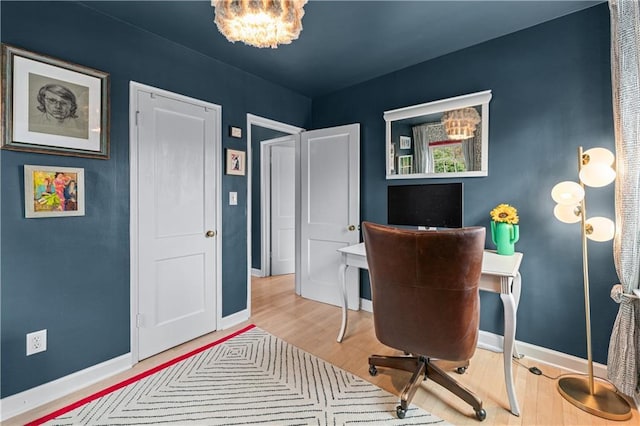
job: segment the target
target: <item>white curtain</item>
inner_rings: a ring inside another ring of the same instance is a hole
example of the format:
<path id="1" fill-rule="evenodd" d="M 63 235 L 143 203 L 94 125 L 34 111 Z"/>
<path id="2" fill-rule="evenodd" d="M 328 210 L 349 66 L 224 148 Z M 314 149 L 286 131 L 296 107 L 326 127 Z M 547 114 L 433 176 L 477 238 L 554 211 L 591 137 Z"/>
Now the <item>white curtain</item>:
<path id="1" fill-rule="evenodd" d="M 428 173 L 433 172 L 433 161 L 431 157 L 431 152 L 429 148 L 429 142 L 445 140 L 448 138 L 441 123 L 428 123 L 415 126 L 412 129 L 414 140 L 414 173 Z"/>
<path id="2" fill-rule="evenodd" d="M 465 140 L 461 141 L 462 151 L 467 171 L 471 171 L 474 170 L 475 159 L 474 138 L 472 138 Z"/>
<path id="3" fill-rule="evenodd" d="M 477 171 L 481 170 L 481 155 L 482 151 L 481 146 L 482 139 L 481 132 L 481 128 L 479 125 L 476 129 L 474 137 L 461 141 L 462 151 L 464 156 L 466 168 L 467 171 Z"/>
<path id="4" fill-rule="evenodd" d="M 609 0 L 611 27 L 611 49 L 612 83 L 617 176 L 615 191 L 617 232 L 614 241 L 614 260 L 620 284 L 613 287 L 611 297 L 620 304 L 618 314 L 613 327 L 608 354 L 608 378 L 620 391 L 640 402 L 640 301 L 632 291 L 639 288 L 640 274 L 640 72 L 640 2 L 636 0 Z"/>

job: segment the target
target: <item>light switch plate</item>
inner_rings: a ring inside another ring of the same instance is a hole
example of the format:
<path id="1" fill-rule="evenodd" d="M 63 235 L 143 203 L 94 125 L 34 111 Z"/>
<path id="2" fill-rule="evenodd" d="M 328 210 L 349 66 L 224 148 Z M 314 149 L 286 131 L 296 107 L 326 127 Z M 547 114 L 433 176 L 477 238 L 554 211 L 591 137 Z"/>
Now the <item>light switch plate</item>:
<path id="1" fill-rule="evenodd" d="M 236 205 L 238 204 L 237 193 L 238 192 L 230 192 L 229 195 L 229 205 Z"/>

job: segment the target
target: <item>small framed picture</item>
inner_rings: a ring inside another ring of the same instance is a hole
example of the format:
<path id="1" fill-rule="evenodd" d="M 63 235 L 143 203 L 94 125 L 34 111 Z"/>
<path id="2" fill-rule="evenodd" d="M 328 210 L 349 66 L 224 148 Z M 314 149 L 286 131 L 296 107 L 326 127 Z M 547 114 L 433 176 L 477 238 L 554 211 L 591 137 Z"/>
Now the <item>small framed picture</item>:
<path id="1" fill-rule="evenodd" d="M 245 176 L 245 152 L 237 150 L 227 149 L 226 152 L 226 174 L 231 175 L 238 175 Z"/>
<path id="2" fill-rule="evenodd" d="M 413 173 L 413 155 L 400 155 L 402 156 L 398 156 L 398 174 L 409 174 Z"/>
<path id="3" fill-rule="evenodd" d="M 395 144 L 391 143 L 389 147 L 389 157 L 388 161 L 389 167 L 389 173 L 394 173 L 395 171 Z"/>
<path id="4" fill-rule="evenodd" d="M 103 72 L 11 46 L 2 43 L 2 149 L 105 159 L 109 159 L 109 74 Z"/>
<path id="5" fill-rule="evenodd" d="M 30 218 L 60 217 L 69 216 L 85 216 L 84 169 L 63 167 L 48 166 L 24 165 L 25 217 Z"/>
<path id="6" fill-rule="evenodd" d="M 411 138 L 408 136 L 400 136 L 399 139 L 399 148 L 402 149 L 411 149 Z"/>

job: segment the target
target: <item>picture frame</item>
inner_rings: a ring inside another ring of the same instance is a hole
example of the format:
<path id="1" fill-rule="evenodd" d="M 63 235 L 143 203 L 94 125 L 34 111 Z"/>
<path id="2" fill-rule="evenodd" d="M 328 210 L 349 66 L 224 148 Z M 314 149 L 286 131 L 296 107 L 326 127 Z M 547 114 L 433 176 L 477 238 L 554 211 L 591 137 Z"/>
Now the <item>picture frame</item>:
<path id="1" fill-rule="evenodd" d="M 388 161 L 389 167 L 389 173 L 393 173 L 395 170 L 395 144 L 391 143 L 389 147 L 389 157 Z"/>
<path id="2" fill-rule="evenodd" d="M 74 216 L 85 216 L 85 195 L 84 168 L 76 168 L 52 166 L 24 165 L 24 184 L 25 218 L 40 218 Z"/>
<path id="3" fill-rule="evenodd" d="M 411 137 L 407 136 L 399 136 L 399 145 L 400 149 L 411 149 Z"/>
<path id="4" fill-rule="evenodd" d="M 110 106 L 109 93 L 110 79 L 107 73 L 2 43 L 1 83 L 2 87 L 2 114 L 1 121 L 2 149 L 31 152 L 102 159 L 109 159 Z"/>
<path id="5" fill-rule="evenodd" d="M 413 173 L 413 155 L 402 155 L 398 156 L 398 174 L 402 175 L 406 174 L 410 174 Z"/>
<path id="6" fill-rule="evenodd" d="M 237 175 L 244 176 L 246 168 L 245 160 L 246 156 L 244 151 L 237 150 L 231 149 L 226 149 L 226 175 Z"/>

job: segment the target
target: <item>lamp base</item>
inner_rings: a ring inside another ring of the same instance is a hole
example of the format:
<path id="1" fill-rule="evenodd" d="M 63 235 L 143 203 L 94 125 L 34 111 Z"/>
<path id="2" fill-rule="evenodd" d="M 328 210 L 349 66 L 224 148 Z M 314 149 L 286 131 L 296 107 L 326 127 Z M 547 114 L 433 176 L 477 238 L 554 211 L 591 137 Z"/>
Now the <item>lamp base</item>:
<path id="1" fill-rule="evenodd" d="M 594 415 L 610 420 L 621 421 L 629 419 L 632 415 L 630 406 L 624 398 L 619 395 L 616 391 L 605 385 L 594 381 L 594 391 L 592 395 L 590 392 L 588 378 L 572 376 L 567 377 L 559 378 L 557 386 L 559 393 L 568 401 L 582 410 Z"/>

